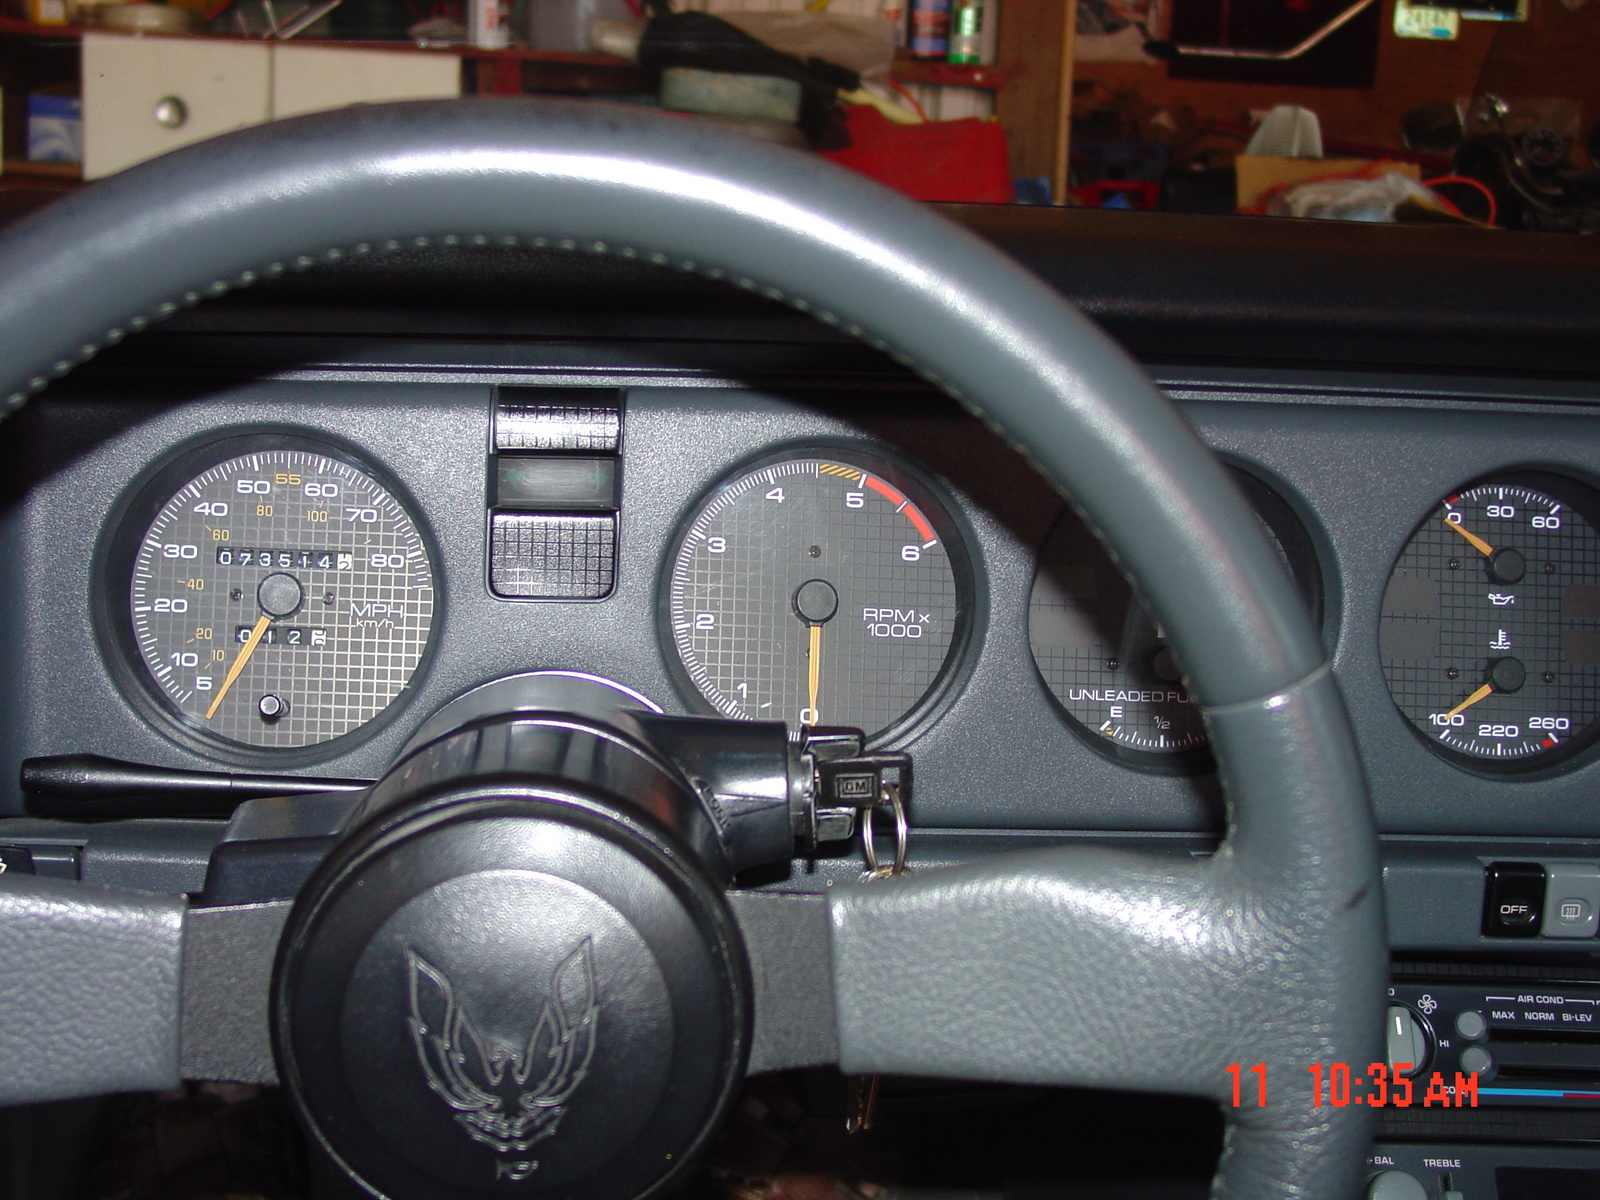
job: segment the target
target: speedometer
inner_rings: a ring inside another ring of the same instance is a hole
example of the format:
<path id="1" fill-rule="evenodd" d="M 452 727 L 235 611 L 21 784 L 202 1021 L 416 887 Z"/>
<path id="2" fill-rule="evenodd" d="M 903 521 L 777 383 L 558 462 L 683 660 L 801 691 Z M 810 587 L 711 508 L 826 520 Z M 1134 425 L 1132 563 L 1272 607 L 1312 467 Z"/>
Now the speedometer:
<path id="1" fill-rule="evenodd" d="M 670 558 L 663 615 L 673 672 L 696 707 L 727 716 L 856 727 L 878 736 L 899 728 L 930 703 L 947 680 L 970 625 L 970 571 L 946 508 L 909 471 L 876 457 L 846 451 L 802 452 L 757 464 L 722 484 L 689 516 Z"/>
<path id="2" fill-rule="evenodd" d="M 176 461 L 143 488 L 124 516 L 108 589 L 120 593 L 120 621 L 133 674 L 183 731 L 217 745 L 288 751 L 313 747 L 351 735 L 378 717 L 406 691 L 425 653 L 435 620 L 432 558 L 417 524 L 391 488 L 349 456 L 311 439 L 266 435 L 220 442 Z"/>

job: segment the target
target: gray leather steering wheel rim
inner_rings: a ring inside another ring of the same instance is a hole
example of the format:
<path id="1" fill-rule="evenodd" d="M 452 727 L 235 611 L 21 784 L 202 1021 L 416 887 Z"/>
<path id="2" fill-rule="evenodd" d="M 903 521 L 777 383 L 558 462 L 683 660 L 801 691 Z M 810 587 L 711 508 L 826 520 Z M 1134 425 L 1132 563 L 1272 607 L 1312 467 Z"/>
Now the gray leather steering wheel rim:
<path id="1" fill-rule="evenodd" d="M 1118 347 L 1042 283 L 985 243 L 923 208 L 818 160 L 677 120 L 587 103 L 488 100 L 377 106 L 274 123 L 176 152 L 61 201 L 0 237 L 0 379 L 10 408 L 106 345 L 199 299 L 290 270 L 424 244 L 529 245 L 638 258 L 708 274 L 785 301 L 894 354 L 1004 433 L 1085 514 L 1162 618 L 1206 713 L 1229 800 L 1228 839 L 1210 860 L 1174 862 L 1087 849 L 1042 852 L 870 888 L 837 888 L 829 901 L 841 1054 L 844 1069 L 1177 1091 L 1229 1100 L 1228 1062 L 1267 1064 L 1269 1104 L 1233 1109 L 1215 1196 L 1348 1198 L 1359 1181 L 1370 1110 L 1312 1106 L 1305 1066 L 1341 1060 L 1359 1073 L 1378 1056 L 1386 966 L 1375 836 L 1353 738 L 1319 641 L 1245 502 L 1180 416 Z"/>

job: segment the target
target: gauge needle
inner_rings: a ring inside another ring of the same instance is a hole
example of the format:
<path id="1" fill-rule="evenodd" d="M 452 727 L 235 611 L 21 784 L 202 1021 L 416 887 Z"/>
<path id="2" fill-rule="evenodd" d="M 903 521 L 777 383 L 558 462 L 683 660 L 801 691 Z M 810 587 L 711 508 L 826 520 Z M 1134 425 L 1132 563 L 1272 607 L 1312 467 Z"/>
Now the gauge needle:
<path id="1" fill-rule="evenodd" d="M 1448 713 L 1446 715 L 1446 719 L 1453 717 L 1495 692 L 1494 684 L 1486 682 Z"/>
<path id="2" fill-rule="evenodd" d="M 272 620 L 271 616 L 263 614 L 259 619 L 230 667 L 222 684 L 206 713 L 206 719 L 210 721 L 231 687 L 249 660 Z"/>
<path id="3" fill-rule="evenodd" d="M 1445 523 L 1457 533 L 1469 542 L 1477 551 L 1486 556 L 1494 555 L 1494 549 L 1482 539 L 1465 528 L 1459 523 L 1451 521 L 1446 516 Z"/>
<path id="4" fill-rule="evenodd" d="M 809 624 L 809 646 L 808 679 L 809 708 L 811 716 L 811 723 L 814 727 L 820 723 L 817 707 L 820 682 L 820 663 L 822 632 L 822 625 L 819 623 Z"/>

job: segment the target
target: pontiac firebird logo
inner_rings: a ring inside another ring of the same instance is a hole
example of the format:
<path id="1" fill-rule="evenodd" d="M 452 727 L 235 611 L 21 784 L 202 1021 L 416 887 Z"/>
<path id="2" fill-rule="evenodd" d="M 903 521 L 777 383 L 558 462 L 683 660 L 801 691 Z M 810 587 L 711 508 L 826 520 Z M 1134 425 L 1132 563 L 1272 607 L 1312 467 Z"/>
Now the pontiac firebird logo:
<path id="1" fill-rule="evenodd" d="M 413 951 L 406 949 L 410 998 L 408 1024 L 427 1083 L 456 1113 L 456 1119 L 471 1137 L 503 1154 L 521 1153 L 556 1132 L 568 1099 L 586 1076 L 593 1049 L 598 1012 L 591 939 L 585 938 L 552 972 L 547 1001 L 522 1048 L 484 1040 L 458 1001 L 450 978 Z"/>

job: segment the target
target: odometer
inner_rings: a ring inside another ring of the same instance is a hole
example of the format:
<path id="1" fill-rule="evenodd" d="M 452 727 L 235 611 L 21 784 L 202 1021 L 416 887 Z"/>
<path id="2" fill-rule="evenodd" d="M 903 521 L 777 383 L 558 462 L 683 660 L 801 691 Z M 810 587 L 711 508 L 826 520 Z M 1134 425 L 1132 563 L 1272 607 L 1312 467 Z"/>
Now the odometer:
<path id="1" fill-rule="evenodd" d="M 1419 734 L 1448 757 L 1489 769 L 1545 766 L 1567 756 L 1592 740 L 1600 721 L 1600 538 L 1583 509 L 1594 510 L 1587 490 L 1557 479 L 1482 483 L 1448 494 L 1417 528 L 1393 568 L 1383 600 L 1379 642 L 1384 672 L 1396 705 Z"/>
<path id="2" fill-rule="evenodd" d="M 670 559 L 663 615 L 675 674 L 698 707 L 728 716 L 859 727 L 876 736 L 901 725 L 936 694 L 960 648 L 969 618 L 967 567 L 947 514 L 928 489 L 889 463 L 857 454 L 801 454 L 754 466 L 718 487 L 688 518 Z"/>
<path id="3" fill-rule="evenodd" d="M 263 448 L 231 454 L 226 442 L 212 448 L 221 460 L 198 470 L 192 456 L 147 487 L 126 518 L 121 584 L 127 633 L 147 686 L 185 730 L 216 742 L 266 750 L 308 748 L 351 734 L 377 717 L 410 685 L 430 639 L 434 616 L 434 580 L 429 553 L 417 525 L 393 493 L 368 470 L 323 446 L 298 438 L 237 439 Z"/>

